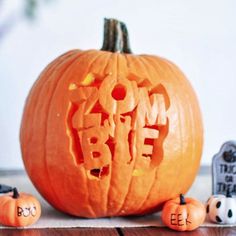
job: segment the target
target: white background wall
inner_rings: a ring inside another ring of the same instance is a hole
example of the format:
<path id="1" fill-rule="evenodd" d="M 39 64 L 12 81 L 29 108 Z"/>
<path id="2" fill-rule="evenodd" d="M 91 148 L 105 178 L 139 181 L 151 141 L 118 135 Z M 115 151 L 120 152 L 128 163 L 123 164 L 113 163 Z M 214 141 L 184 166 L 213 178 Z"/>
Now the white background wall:
<path id="1" fill-rule="evenodd" d="M 175 62 L 185 73 L 194 87 L 199 98 L 204 120 L 205 132 L 205 143 L 202 164 L 210 164 L 213 154 L 217 152 L 223 142 L 227 140 L 236 139 L 236 32 L 236 0 L 114 0 L 69 0 L 53 0 L 55 1 L 40 9 L 37 20 L 31 24 L 26 21 L 19 21 L 15 27 L 0 41 L 0 168 L 23 168 L 18 139 L 20 122 L 25 99 L 30 88 L 40 72 L 55 57 L 70 49 L 77 48 L 83 49 L 100 48 L 102 43 L 103 17 L 110 17 L 117 18 L 127 23 L 129 30 L 132 48 L 135 53 L 145 53 L 163 56 Z M 4 6 L 0 13 L 0 22 L 11 10 L 16 8 L 21 1 L 17 0 L 3 0 Z"/>

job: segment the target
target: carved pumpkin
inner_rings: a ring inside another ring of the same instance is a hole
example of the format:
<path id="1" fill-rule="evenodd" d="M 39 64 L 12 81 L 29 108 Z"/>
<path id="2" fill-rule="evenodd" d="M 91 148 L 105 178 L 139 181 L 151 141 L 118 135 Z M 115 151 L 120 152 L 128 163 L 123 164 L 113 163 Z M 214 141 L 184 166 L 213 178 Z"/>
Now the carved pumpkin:
<path id="1" fill-rule="evenodd" d="M 39 218 L 41 214 L 41 208 L 40 204 L 37 199 L 33 196 L 29 194 L 23 193 L 18 193 L 17 188 L 12 188 L 13 194 L 8 194 L 0 196 L 0 224 L 7 226 L 22 227 L 30 225 L 35 223 Z"/>
<path id="2" fill-rule="evenodd" d="M 174 230 L 181 231 L 191 231 L 197 228 L 204 222 L 206 215 L 206 213 L 205 208 L 203 204 L 197 200 L 192 198 L 186 198 L 181 194 L 180 193 L 180 197 L 170 200 L 166 202 L 163 208 L 162 215 L 162 220 L 165 225 Z"/>
<path id="3" fill-rule="evenodd" d="M 21 129 L 21 145 L 24 163 L 29 176 L 40 193 L 56 208 L 73 215 L 87 217 L 96 217 L 139 214 L 143 214 L 158 210 L 165 201 L 175 196 L 180 192 L 186 192 L 191 185 L 198 169 L 202 150 L 202 122 L 198 104 L 194 91 L 182 72 L 173 64 L 165 59 L 156 56 L 140 55 L 132 55 L 129 47 L 127 30 L 124 24 L 114 19 L 105 20 L 105 38 L 102 50 L 90 50 L 86 51 L 72 50 L 54 60 L 42 73 L 34 85 L 26 102 Z"/>

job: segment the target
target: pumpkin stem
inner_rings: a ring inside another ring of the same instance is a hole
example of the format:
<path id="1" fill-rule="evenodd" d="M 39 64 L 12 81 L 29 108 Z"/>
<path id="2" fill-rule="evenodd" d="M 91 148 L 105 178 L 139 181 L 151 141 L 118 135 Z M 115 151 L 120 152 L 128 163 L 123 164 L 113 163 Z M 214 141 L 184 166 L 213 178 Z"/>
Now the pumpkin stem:
<path id="1" fill-rule="evenodd" d="M 185 199 L 183 194 L 180 194 L 180 205 L 185 205 L 186 203 Z"/>
<path id="2" fill-rule="evenodd" d="M 104 22 L 104 38 L 103 45 L 101 49 L 101 50 L 113 52 L 128 53 L 132 53 L 130 47 L 129 40 L 128 31 L 125 24 L 115 19 L 106 19 L 105 17 Z"/>
<path id="3" fill-rule="evenodd" d="M 16 199 L 20 196 L 18 191 L 17 188 L 14 187 L 12 191 L 13 191 L 13 198 Z"/>

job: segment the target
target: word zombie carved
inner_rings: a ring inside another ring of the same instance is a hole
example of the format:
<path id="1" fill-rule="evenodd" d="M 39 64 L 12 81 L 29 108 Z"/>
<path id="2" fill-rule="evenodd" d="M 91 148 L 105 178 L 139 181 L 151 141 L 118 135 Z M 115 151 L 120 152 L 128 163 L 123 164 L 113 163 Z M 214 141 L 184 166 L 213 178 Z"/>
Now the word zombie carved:
<path id="1" fill-rule="evenodd" d="M 138 86 L 137 82 L 124 78 L 118 79 L 110 75 L 100 82 L 95 81 L 94 77 L 88 86 L 86 81 L 93 76 L 89 74 L 80 85 L 70 84 L 72 108 L 73 113 L 71 116 L 71 129 L 77 132 L 72 132 L 77 145 L 81 150 L 83 156 L 78 158 L 84 165 L 86 169 L 91 170 L 92 174 L 100 176 L 104 170 L 109 168 L 112 160 L 116 158 L 115 153 L 122 153 L 123 162 L 128 164 L 136 159 L 136 165 L 142 164 L 146 169 L 151 168 L 158 163 L 155 147 L 160 149 L 160 127 L 167 126 L 166 108 L 164 95 L 154 88 L 150 92 L 146 87 Z"/>
<path id="2" fill-rule="evenodd" d="M 219 152 L 213 157 L 212 168 L 213 182 L 212 187 L 213 185 L 213 194 L 225 194 L 225 196 L 227 192 L 231 194 L 236 195 L 236 142 L 232 141 L 227 141 L 229 142 L 224 143 L 221 148 Z"/>

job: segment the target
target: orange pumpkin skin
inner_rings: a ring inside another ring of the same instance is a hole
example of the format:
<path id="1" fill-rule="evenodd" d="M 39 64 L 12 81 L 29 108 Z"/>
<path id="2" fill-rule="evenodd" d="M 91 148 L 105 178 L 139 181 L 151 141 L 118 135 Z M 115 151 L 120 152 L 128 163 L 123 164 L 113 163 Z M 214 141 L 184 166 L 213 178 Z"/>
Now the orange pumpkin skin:
<path id="1" fill-rule="evenodd" d="M 203 204 L 197 200 L 192 198 L 185 198 L 181 195 L 180 197 L 167 201 L 164 206 L 162 212 L 162 220 L 165 225 L 174 230 L 181 231 L 191 231 L 197 228 L 204 222 L 206 215 L 206 213 L 205 208 Z M 182 198 L 182 200 L 179 199 Z"/>
<path id="2" fill-rule="evenodd" d="M 12 194 L 9 194 L 0 196 L 0 224 L 7 226 L 21 227 L 28 226 L 35 223 L 39 218 L 41 214 L 41 208 L 40 204 L 36 198 L 29 194 L 23 193 L 18 194 L 17 192 L 17 197 L 13 197 Z"/>
<path id="3" fill-rule="evenodd" d="M 143 214 L 155 211 L 167 200 L 174 197 L 180 192 L 185 193 L 191 185 L 198 170 L 202 149 L 203 136 L 201 115 L 195 93 L 183 74 L 175 65 L 165 59 L 156 56 L 142 55 L 135 55 L 124 53 L 93 50 L 84 51 L 73 50 L 55 59 L 42 73 L 31 90 L 26 102 L 22 121 L 20 138 L 24 164 L 30 178 L 41 194 L 56 208 L 73 215 L 92 218 L 107 216 L 130 215 Z"/>

